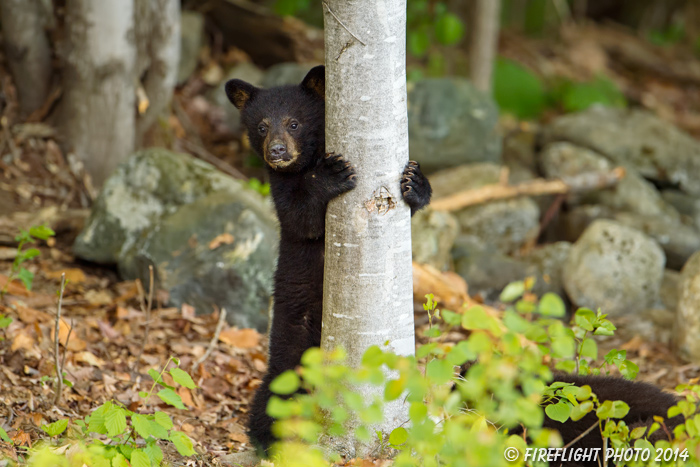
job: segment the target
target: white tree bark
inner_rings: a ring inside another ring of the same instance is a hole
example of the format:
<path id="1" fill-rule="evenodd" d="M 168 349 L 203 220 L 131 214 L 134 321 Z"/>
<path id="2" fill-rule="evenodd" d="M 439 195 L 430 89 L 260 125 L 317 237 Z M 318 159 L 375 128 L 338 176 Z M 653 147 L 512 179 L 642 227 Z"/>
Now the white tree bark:
<path id="1" fill-rule="evenodd" d="M 472 82 L 479 90 L 489 93 L 491 91 L 494 63 L 497 52 L 500 23 L 500 0 L 475 0 L 474 16 L 472 20 L 473 34 L 471 41 L 470 60 L 470 73 Z"/>
<path id="2" fill-rule="evenodd" d="M 134 33 L 134 0 L 102 0 L 98 2 L 87 0 L 66 0 L 66 39 L 63 52 L 64 64 L 64 94 L 59 125 L 63 128 L 68 149 L 74 151 L 82 161 L 96 186 L 100 186 L 113 169 L 134 150 L 135 138 L 135 67 L 136 51 Z"/>
<path id="3" fill-rule="evenodd" d="M 406 0 L 326 0 L 324 5 L 326 81 L 326 149 L 345 156 L 356 168 L 358 185 L 355 189 L 330 202 L 327 210 L 324 284 L 322 348 L 328 350 L 340 345 L 348 351 L 349 365 L 358 367 L 365 349 L 376 344 L 402 355 L 414 354 L 414 331 L 412 285 L 410 210 L 403 200 L 400 189 L 400 178 L 408 159 L 407 105 L 405 72 Z M 386 406 L 384 424 L 374 428 L 388 433 L 408 420 L 407 407 L 400 400 Z M 350 433 L 345 439 L 332 440 L 335 449 L 348 456 L 364 456 L 377 447 L 357 444 Z M 382 396 L 382 389 L 361 386 L 358 390 L 368 401 Z"/>
<path id="4" fill-rule="evenodd" d="M 42 106 L 48 94 L 51 75 L 51 54 L 48 40 L 45 29 L 49 14 L 39 0 L 0 0 L 0 9 L 4 47 L 10 70 L 19 95 L 20 111 L 22 116 L 26 116 Z"/>
<path id="5" fill-rule="evenodd" d="M 140 114 L 137 123 L 137 145 L 142 141 L 144 135 L 164 112 L 171 100 L 176 82 L 178 66 L 180 55 L 180 0 L 136 0 L 136 15 L 137 47 L 138 53 L 136 70 L 138 76 L 142 78 L 142 85 L 148 100 L 148 105 L 144 112 Z"/>

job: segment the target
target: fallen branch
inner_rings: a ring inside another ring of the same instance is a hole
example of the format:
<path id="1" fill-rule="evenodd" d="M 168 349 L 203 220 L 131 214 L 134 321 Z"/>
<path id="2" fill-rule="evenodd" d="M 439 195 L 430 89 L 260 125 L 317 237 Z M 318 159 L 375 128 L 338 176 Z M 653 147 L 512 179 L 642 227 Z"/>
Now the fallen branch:
<path id="1" fill-rule="evenodd" d="M 435 210 L 446 211 L 453 211 L 492 201 L 515 198 L 521 196 L 538 196 L 556 194 L 565 194 L 590 191 L 615 186 L 625 175 L 625 168 L 617 167 L 608 173 L 592 172 L 555 180 L 537 179 L 528 181 L 515 185 L 491 184 L 475 189 L 465 190 L 436 200 L 431 203 L 431 207 Z"/>
<path id="2" fill-rule="evenodd" d="M 205 361 L 209 356 L 212 352 L 218 341 L 220 333 L 223 327 L 227 313 L 225 307 L 220 310 L 218 322 L 214 334 L 206 351 L 201 357 L 194 362 L 192 369 L 193 374 L 197 372 L 199 365 Z"/>

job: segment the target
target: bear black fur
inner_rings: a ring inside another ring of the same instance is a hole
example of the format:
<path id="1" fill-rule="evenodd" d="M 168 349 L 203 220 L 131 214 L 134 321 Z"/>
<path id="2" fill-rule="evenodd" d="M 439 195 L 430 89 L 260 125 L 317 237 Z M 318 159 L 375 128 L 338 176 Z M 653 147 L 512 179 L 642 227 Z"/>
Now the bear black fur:
<path id="1" fill-rule="evenodd" d="M 681 415 L 666 419 L 669 408 L 677 404 L 679 399 L 675 396 L 647 383 L 628 380 L 620 377 L 591 375 L 577 375 L 559 372 L 555 372 L 551 382 L 573 383 L 577 387 L 588 385 L 601 403 L 607 400 L 614 401 L 620 400 L 626 402 L 630 409 L 628 413 L 623 419 L 631 431 L 638 427 L 652 427 L 654 415 L 662 417 L 666 426 L 671 433 L 676 425 L 685 422 Z M 563 423 L 549 418 L 546 414 L 542 426 L 560 432 L 564 447 L 588 430 L 598 419 L 594 411 L 577 421 L 568 420 Z M 600 431 L 597 427 L 570 446 L 571 449 L 584 448 L 599 448 L 598 457 L 602 463 L 603 441 Z M 567 467 L 599 466 L 596 459 L 589 462 L 576 461 L 552 463 L 552 465 Z M 659 429 L 646 438 L 653 444 L 657 441 L 668 436 L 664 429 Z M 510 430 L 510 434 L 523 434 L 523 427 L 517 427 Z M 465 377 L 469 364 L 462 367 L 461 376 Z"/>
<path id="2" fill-rule="evenodd" d="M 241 117 L 252 147 L 263 159 L 268 170 L 272 196 L 280 224 L 279 258 L 274 280 L 274 311 L 269 341 L 270 345 L 268 370 L 251 406 L 248 427 L 249 438 L 263 452 L 276 440 L 270 429 L 274 420 L 265 413 L 270 394 L 269 384 L 278 375 L 297 366 L 304 351 L 311 347 L 320 345 L 323 289 L 325 216 L 328 202 L 337 196 L 354 188 L 356 184 L 354 168 L 340 155 L 325 153 L 325 71 L 322 65 L 310 70 L 300 85 L 281 86 L 269 89 L 261 89 L 240 80 L 230 80 L 225 87 L 228 98 L 241 112 Z M 429 203 L 431 192 L 430 184 L 416 162 L 409 162 L 404 171 L 401 183 L 401 191 L 413 214 Z"/>

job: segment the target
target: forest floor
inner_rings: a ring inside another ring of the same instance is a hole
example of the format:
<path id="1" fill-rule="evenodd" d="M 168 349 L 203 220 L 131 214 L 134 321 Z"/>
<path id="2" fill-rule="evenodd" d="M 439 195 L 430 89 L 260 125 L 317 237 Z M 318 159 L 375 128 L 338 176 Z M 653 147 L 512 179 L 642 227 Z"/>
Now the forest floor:
<path id="1" fill-rule="evenodd" d="M 42 255 L 24 264 L 36 276 L 31 292 L 15 281 L 0 302 L 0 312 L 14 320 L 0 333 L 0 417 L 14 445 L 0 443 L 0 455 L 13 459 L 47 435 L 38 427 L 63 418 L 83 418 L 106 400 L 118 400 L 131 410 L 169 412 L 177 427 L 189 435 L 199 454 L 190 465 L 212 465 L 223 455 L 250 447 L 244 430 L 248 405 L 266 367 L 266 338 L 255 331 L 224 326 L 208 357 L 194 369 L 194 363 L 208 350 L 217 325 L 217 316 L 196 316 L 191 308 L 162 308 L 157 294 L 148 324 L 145 298 L 134 281 L 121 281 L 114 269 L 81 262 L 72 255 L 71 244 L 85 220 L 93 193 L 78 164 L 68 161 L 56 142 L 60 139 L 51 126 L 38 122 L 19 122 L 13 115 L 9 104 L 0 120 L 0 151 L 11 156 L 0 158 L 0 246 L 0 290 L 7 280 L 16 251 L 13 238 L 21 228 L 48 223 L 58 232 L 55 238 L 39 246 Z M 638 38 L 628 35 L 621 41 L 615 28 L 600 29 L 578 34 L 577 45 L 505 36 L 502 52 L 548 74 L 553 67 L 576 76 L 582 63 L 591 63 L 590 54 L 616 58 L 600 65 L 617 81 L 630 101 L 653 109 L 696 136 L 700 136 L 699 61 L 688 62 L 680 52 L 648 46 L 640 49 Z M 640 365 L 639 379 L 670 389 L 700 375 L 700 366 L 677 360 L 668 344 L 645 341 L 621 328 L 615 337 L 600 341 L 601 356 L 611 348 L 627 349 L 627 358 Z M 177 140 L 186 141 L 198 132 L 197 142 L 206 153 L 219 155 L 238 143 L 215 135 L 206 114 L 211 111 L 201 98 L 202 70 L 176 96 L 189 119 L 174 114 L 170 122 Z M 139 391 L 149 391 L 153 383 L 147 370 L 161 369 L 172 356 L 180 358 L 180 366 L 191 374 L 198 388 L 178 390 L 187 410 L 180 410 L 161 404 L 159 399 L 141 400 Z M 74 386 L 64 389 L 57 404 L 53 382 L 56 310 L 62 272 L 68 280 L 62 303 L 62 319 L 58 331 L 61 359 L 65 358 L 66 379 Z M 12 99 L 12 85 L 6 70 L 0 69 L 0 75 L 6 98 Z M 418 337 L 428 326 L 425 315 L 416 313 Z M 589 58 L 576 63 L 576 52 L 563 56 L 569 46 Z M 466 337 L 462 332 L 448 332 L 447 339 L 455 342 Z M 379 465 L 370 459 L 346 465 Z M 241 159 L 234 155 L 227 162 L 235 167 Z"/>

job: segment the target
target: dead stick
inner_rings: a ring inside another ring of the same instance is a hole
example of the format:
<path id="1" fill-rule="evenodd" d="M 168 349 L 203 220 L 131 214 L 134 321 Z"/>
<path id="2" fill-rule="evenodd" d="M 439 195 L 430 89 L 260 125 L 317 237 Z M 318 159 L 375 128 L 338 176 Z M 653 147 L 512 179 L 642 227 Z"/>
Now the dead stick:
<path id="1" fill-rule="evenodd" d="M 195 361 L 192 368 L 194 373 L 196 372 L 200 364 L 204 362 L 209 356 L 212 352 L 218 341 L 220 333 L 223 327 L 227 313 L 225 308 L 222 308 L 219 314 L 219 317 L 213 338 L 212 338 L 206 351 L 200 358 Z"/>
<path id="2" fill-rule="evenodd" d="M 467 207 L 493 201 L 513 198 L 521 196 L 537 196 L 555 194 L 564 194 L 574 192 L 582 192 L 614 186 L 625 176 L 625 168 L 617 167 L 609 173 L 587 173 L 555 180 L 536 179 L 516 185 L 505 186 L 500 184 L 493 184 L 474 189 L 466 190 L 434 201 L 430 204 L 434 210 L 447 211 L 454 211 Z"/>
<path id="3" fill-rule="evenodd" d="M 54 406 L 57 406 L 60 400 L 62 391 L 63 381 L 63 370 L 59 350 L 60 332 L 60 324 L 62 308 L 62 303 L 65 286 L 65 280 L 66 278 L 65 273 L 62 273 L 61 278 L 60 290 L 55 323 L 54 350 L 55 369 L 57 377 L 55 398 L 54 401 Z M 66 340 L 66 347 L 68 343 L 68 340 Z M 69 334 L 67 337 L 70 337 L 70 329 Z"/>

